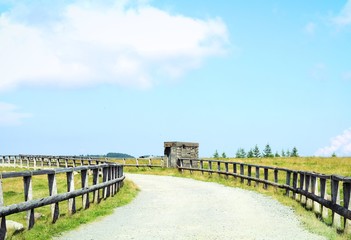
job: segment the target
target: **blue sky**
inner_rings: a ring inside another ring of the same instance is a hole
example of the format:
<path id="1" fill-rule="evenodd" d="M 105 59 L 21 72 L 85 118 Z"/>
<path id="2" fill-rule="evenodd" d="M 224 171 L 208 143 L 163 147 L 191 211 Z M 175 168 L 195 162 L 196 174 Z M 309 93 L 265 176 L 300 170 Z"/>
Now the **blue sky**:
<path id="1" fill-rule="evenodd" d="M 200 156 L 210 156 L 217 150 L 233 157 L 239 147 L 248 150 L 256 144 L 262 149 L 268 142 L 274 151 L 288 150 L 296 146 L 300 154 L 306 156 L 330 156 L 334 151 L 340 156 L 351 156 L 351 43 L 351 1 L 261 1 L 257 0 L 245 1 L 170 1 L 166 0 L 142 1 L 58 1 L 0 0 L 0 154 L 104 154 L 108 152 L 122 152 L 137 156 L 147 154 L 162 155 L 164 141 L 187 141 L 200 143 Z"/>

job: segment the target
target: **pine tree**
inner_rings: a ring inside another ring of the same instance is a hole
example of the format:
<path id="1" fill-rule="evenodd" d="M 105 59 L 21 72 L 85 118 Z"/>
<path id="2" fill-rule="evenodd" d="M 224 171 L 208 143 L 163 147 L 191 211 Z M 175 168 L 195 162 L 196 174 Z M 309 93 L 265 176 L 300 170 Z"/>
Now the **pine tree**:
<path id="1" fill-rule="evenodd" d="M 245 150 L 243 148 L 239 148 L 236 153 L 236 158 L 245 158 L 246 156 Z"/>
<path id="2" fill-rule="evenodd" d="M 265 149 L 263 151 L 263 157 L 268 158 L 274 157 L 274 154 L 273 156 L 271 148 L 269 144 L 268 143 L 265 147 Z"/>
<path id="3" fill-rule="evenodd" d="M 219 157 L 219 156 L 217 149 L 213 155 L 213 158 L 218 159 Z"/>
<path id="4" fill-rule="evenodd" d="M 291 155 L 289 149 L 286 151 L 286 157 L 290 157 Z"/>
<path id="5" fill-rule="evenodd" d="M 247 154 L 247 158 L 253 158 L 254 156 L 253 151 L 254 150 L 250 149 Z"/>
<path id="6" fill-rule="evenodd" d="M 280 157 L 279 153 L 277 151 L 274 156 L 275 157 Z"/>
<path id="7" fill-rule="evenodd" d="M 222 158 L 227 158 L 226 154 L 225 153 L 224 151 L 222 154 Z"/>
<path id="8" fill-rule="evenodd" d="M 282 157 L 286 157 L 285 151 L 282 149 L 281 154 Z"/>
<path id="9" fill-rule="evenodd" d="M 336 153 L 334 151 L 331 156 L 332 157 L 334 158 L 337 157 Z"/>
<path id="10" fill-rule="evenodd" d="M 257 158 L 261 157 L 260 151 L 257 145 L 256 144 L 253 150 L 253 155 L 256 159 Z"/>
<path id="11" fill-rule="evenodd" d="M 297 148 L 295 146 L 292 150 L 291 155 L 289 156 L 294 157 L 299 157 Z"/>

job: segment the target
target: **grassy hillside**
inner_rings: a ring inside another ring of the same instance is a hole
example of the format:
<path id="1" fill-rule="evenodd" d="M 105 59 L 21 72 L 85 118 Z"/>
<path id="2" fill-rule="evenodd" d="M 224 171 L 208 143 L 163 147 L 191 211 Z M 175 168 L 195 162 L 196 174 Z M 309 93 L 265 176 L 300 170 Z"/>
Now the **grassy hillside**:
<path id="1" fill-rule="evenodd" d="M 239 158 L 221 159 L 221 160 L 238 162 L 249 163 L 260 165 L 273 166 L 286 168 L 294 170 L 299 170 L 312 171 L 320 173 L 329 174 L 335 174 L 345 176 L 351 176 L 351 157 L 342 157 L 344 158 L 338 157 L 331 158 L 311 157 L 302 157 L 294 158 L 288 157 L 290 158 Z"/>

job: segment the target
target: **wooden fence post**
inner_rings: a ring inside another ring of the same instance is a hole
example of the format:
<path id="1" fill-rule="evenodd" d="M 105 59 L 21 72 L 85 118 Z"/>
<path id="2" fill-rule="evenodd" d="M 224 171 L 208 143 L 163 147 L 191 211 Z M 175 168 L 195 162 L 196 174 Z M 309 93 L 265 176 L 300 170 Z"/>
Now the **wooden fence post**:
<path id="1" fill-rule="evenodd" d="M 295 170 L 293 173 L 293 188 L 296 189 L 297 189 L 298 174 Z M 293 193 L 293 199 L 297 200 L 297 195 L 295 190 Z"/>
<path id="2" fill-rule="evenodd" d="M 344 207 L 349 210 L 351 210 L 350 202 L 351 188 L 351 183 L 349 182 L 344 182 L 343 185 L 343 191 L 344 203 Z M 344 232 L 348 234 L 350 234 L 351 232 L 351 220 L 348 219 L 344 217 Z"/>
<path id="3" fill-rule="evenodd" d="M 81 181 L 82 187 L 83 189 L 88 187 L 88 177 L 87 170 L 81 170 Z M 82 208 L 85 209 L 89 208 L 89 193 L 87 193 L 82 195 Z"/>
<path id="4" fill-rule="evenodd" d="M 311 188 L 311 176 L 309 173 L 305 175 L 305 191 L 310 192 L 308 193 L 312 193 Z M 308 209 L 312 209 L 312 201 L 311 199 L 306 197 L 306 206 Z"/>
<path id="5" fill-rule="evenodd" d="M 28 201 L 33 199 L 32 188 L 32 176 L 25 176 L 24 178 L 23 176 L 24 188 L 24 197 L 25 201 Z M 31 209 L 27 211 L 27 222 L 28 230 L 31 229 L 34 225 L 35 221 L 34 216 L 34 209 Z"/>
<path id="6" fill-rule="evenodd" d="M 58 195 L 57 194 L 57 187 L 56 178 L 56 174 L 48 174 L 49 191 L 49 195 L 52 196 Z M 59 216 L 59 204 L 58 202 L 56 203 L 51 204 L 51 209 L 52 223 L 55 223 Z"/>
<path id="7" fill-rule="evenodd" d="M 315 196 L 319 196 L 318 184 L 317 177 L 317 176 L 313 174 L 311 177 L 311 183 L 312 191 L 311 191 Z M 317 201 L 313 201 L 313 211 L 318 214 L 320 214 L 320 205 Z"/>
<path id="8" fill-rule="evenodd" d="M 233 163 L 233 173 L 236 174 L 237 174 L 237 164 L 235 163 Z M 235 179 L 238 177 L 234 176 Z"/>
<path id="9" fill-rule="evenodd" d="M 256 179 L 259 179 L 260 177 L 260 171 L 259 173 L 260 169 L 258 166 L 255 167 Z M 259 182 L 257 181 L 255 181 L 255 185 L 256 187 L 259 186 Z"/>
<path id="10" fill-rule="evenodd" d="M 212 174 L 211 170 L 212 172 L 212 162 L 213 161 L 209 160 L 209 170 L 210 170 L 209 174 L 211 175 Z"/>
<path id="11" fill-rule="evenodd" d="M 248 165 L 248 176 L 251 177 L 251 165 Z M 248 179 L 247 183 L 250 187 L 251 185 L 251 179 Z"/>
<path id="12" fill-rule="evenodd" d="M 264 168 L 264 180 L 268 181 L 268 168 Z M 267 189 L 268 188 L 268 184 L 266 183 L 264 183 L 263 186 L 264 189 Z"/>
<path id="13" fill-rule="evenodd" d="M 221 166 L 220 168 L 220 163 L 221 162 L 217 161 L 217 168 L 218 176 L 220 176 Z"/>
<path id="14" fill-rule="evenodd" d="M 299 188 L 302 190 L 304 190 L 305 177 L 305 173 L 304 172 L 300 172 L 299 175 L 300 175 L 299 182 Z M 305 198 L 303 194 L 300 194 L 300 203 L 304 203 L 304 200 Z"/>
<path id="15" fill-rule="evenodd" d="M 103 182 L 107 182 L 108 180 L 108 169 L 107 167 L 103 167 Z M 105 200 L 108 196 L 108 187 L 104 187 L 103 190 L 103 196 Z"/>
<path id="16" fill-rule="evenodd" d="M 1 218 L 0 229 L 0 239 L 5 239 L 7 230 L 6 227 L 6 218 L 5 216 Z M 2 187 L 2 176 L 1 176 L 0 177 L 0 207 L 4 206 L 3 192 Z M 2 158 L 2 162 L 4 159 L 5 158 Z M 1 174 L 0 172 L 0 176 Z"/>
<path id="17" fill-rule="evenodd" d="M 240 176 L 241 182 L 242 183 L 244 183 L 244 178 L 242 177 L 244 174 L 244 165 L 240 163 L 239 165 L 240 167 L 240 174 L 241 178 Z"/>
<path id="18" fill-rule="evenodd" d="M 95 169 L 93 169 L 93 185 L 97 185 L 99 182 L 99 169 L 97 168 Z M 100 191 L 99 190 L 95 190 L 97 191 L 94 191 L 93 196 L 93 201 L 94 203 L 98 203 L 100 202 L 100 198 L 99 195 Z"/>
<path id="19" fill-rule="evenodd" d="M 203 168 L 204 170 L 203 160 L 200 160 L 200 165 L 201 173 L 204 174 Z"/>
<path id="20" fill-rule="evenodd" d="M 286 185 L 290 186 L 291 172 L 292 171 L 286 171 Z M 286 192 L 286 196 L 288 196 L 289 198 L 290 192 L 287 188 Z"/>
<path id="21" fill-rule="evenodd" d="M 226 177 L 228 180 L 228 170 L 229 172 L 228 162 L 225 162 L 225 167 Z"/>
<path id="22" fill-rule="evenodd" d="M 68 172 L 66 173 L 67 181 L 67 191 L 70 192 L 74 191 L 75 190 L 74 177 L 74 172 L 72 171 L 73 172 Z M 75 198 L 72 198 L 68 200 L 68 211 L 71 215 L 75 213 L 76 211 L 76 209 Z"/>
<path id="23" fill-rule="evenodd" d="M 274 182 L 277 183 L 278 183 L 278 179 L 279 181 L 278 176 L 278 169 L 275 168 L 274 171 Z"/>
<path id="24" fill-rule="evenodd" d="M 320 180 L 320 197 L 324 199 L 328 198 L 327 197 L 326 180 L 326 179 L 321 177 Z M 321 209 L 322 217 L 323 219 L 327 219 L 329 214 L 328 213 L 328 208 L 327 208 L 322 205 L 321 204 Z"/>
<path id="25" fill-rule="evenodd" d="M 340 204 L 340 196 L 339 185 L 339 181 L 332 176 L 331 179 L 331 193 L 332 203 L 341 205 Z M 341 222 L 340 215 L 336 213 L 333 210 L 332 215 L 332 220 L 333 226 L 337 227 L 335 228 L 340 228 L 341 224 Z"/>

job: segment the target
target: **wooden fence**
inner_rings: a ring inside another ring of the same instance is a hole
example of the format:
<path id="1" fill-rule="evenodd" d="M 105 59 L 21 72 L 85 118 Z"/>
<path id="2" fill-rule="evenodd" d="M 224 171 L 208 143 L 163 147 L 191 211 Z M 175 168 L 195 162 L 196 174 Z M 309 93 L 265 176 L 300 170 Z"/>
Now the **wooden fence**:
<path id="1" fill-rule="evenodd" d="M 241 183 L 246 182 L 250 186 L 254 181 L 254 186 L 261 184 L 266 190 L 269 185 L 278 188 L 285 189 L 285 195 L 297 200 L 308 209 L 313 211 L 324 220 L 331 219 L 332 225 L 341 230 L 351 234 L 351 206 L 350 202 L 351 188 L 351 177 L 346 177 L 335 175 L 326 175 L 313 172 L 299 171 L 283 168 L 233 162 L 215 160 L 187 159 L 183 158 L 178 160 L 178 168 L 181 172 L 184 170 L 206 172 L 210 174 L 215 173 L 220 175 L 229 176 L 240 179 Z"/>
<path id="2" fill-rule="evenodd" d="M 96 160 L 86 159 L 72 159 L 61 157 L 45 157 L 41 156 L 41 160 L 36 156 L 31 158 L 27 156 L 23 157 L 14 156 L 16 157 L 3 157 L 0 160 L 4 165 L 9 164 L 12 166 L 17 165 L 17 159 L 19 165 L 39 164 L 41 166 L 60 166 L 64 164 L 65 168 L 60 168 L 41 170 L 14 172 L 0 172 L 0 216 L 1 220 L 0 227 L 0 239 L 4 239 L 6 234 L 6 217 L 12 214 L 27 211 L 27 228 L 30 229 L 34 226 L 35 221 L 34 214 L 35 209 L 42 206 L 51 205 L 51 214 L 52 222 L 55 223 L 59 216 L 59 203 L 68 199 L 68 213 L 73 215 L 76 211 L 76 197 L 82 196 L 82 209 L 88 209 L 90 202 L 99 203 L 101 199 L 106 199 L 107 197 L 114 196 L 123 184 L 124 177 L 123 170 L 123 165 L 112 163 L 97 163 Z M 23 192 L 25 201 L 18 203 L 5 206 L 3 190 L 3 180 L 10 178 L 23 178 L 24 187 Z M 38 199 L 33 199 L 33 177 L 47 175 L 48 182 L 49 196 Z M 59 174 L 65 174 L 67 185 L 67 190 L 63 193 L 58 193 L 56 177 Z M 75 185 L 74 174 L 80 173 L 81 188 L 75 191 Z M 71 164 L 74 166 L 79 160 L 79 164 L 88 164 L 85 166 L 66 167 Z M 102 175 L 102 182 L 99 184 L 99 175 Z M 57 165 L 51 165 L 54 161 Z M 90 193 L 94 194 L 90 199 Z M 88 182 L 93 183 L 89 186 Z M 94 160 L 95 165 L 92 164 Z"/>
<path id="3" fill-rule="evenodd" d="M 127 167 L 146 167 L 150 168 L 157 167 L 165 167 L 165 162 L 163 157 L 153 158 L 117 158 L 95 157 L 89 157 L 67 156 L 55 156 L 33 155 L 8 155 L 6 156 L 0 156 L 0 166 L 14 167 L 29 168 L 36 169 L 53 168 L 64 167 L 62 168 L 73 167 L 88 165 L 96 165 L 104 163 L 117 163 L 123 165 Z"/>

